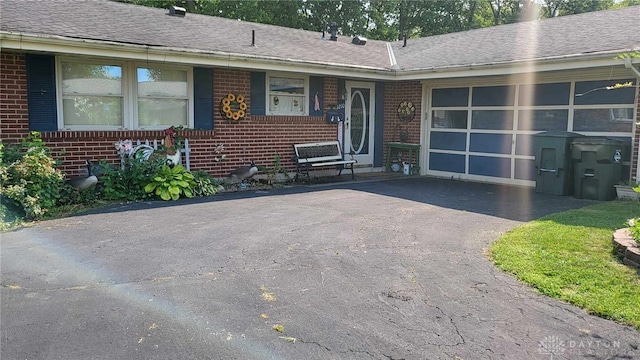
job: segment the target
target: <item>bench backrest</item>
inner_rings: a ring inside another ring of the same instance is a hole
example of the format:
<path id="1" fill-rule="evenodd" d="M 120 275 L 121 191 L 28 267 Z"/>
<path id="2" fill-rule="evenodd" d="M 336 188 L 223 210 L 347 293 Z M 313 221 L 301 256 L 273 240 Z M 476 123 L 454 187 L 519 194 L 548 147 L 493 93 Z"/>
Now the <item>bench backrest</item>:
<path id="1" fill-rule="evenodd" d="M 330 161 L 341 160 L 343 159 L 339 143 L 338 141 L 331 141 L 327 142 L 308 143 L 300 144 L 293 144 L 296 157 L 299 163 L 315 162 Z"/>

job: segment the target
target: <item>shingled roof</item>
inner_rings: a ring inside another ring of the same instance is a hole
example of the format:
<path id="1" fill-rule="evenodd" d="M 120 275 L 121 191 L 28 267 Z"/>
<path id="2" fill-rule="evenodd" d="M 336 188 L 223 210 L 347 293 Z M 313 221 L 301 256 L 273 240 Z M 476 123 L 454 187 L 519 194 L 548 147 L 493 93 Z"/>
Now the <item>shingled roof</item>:
<path id="1" fill-rule="evenodd" d="M 586 55 L 611 54 L 640 49 L 640 5 L 620 9 L 586 13 L 541 20 L 523 22 L 416 39 L 409 39 L 405 48 L 402 41 L 394 42 L 392 46 L 399 67 L 403 70 L 423 70 L 503 64 L 532 60 L 540 61 L 567 58 L 575 58 Z"/>
<path id="2" fill-rule="evenodd" d="M 168 10 L 99 0 L 61 0 L 51 1 L 1 0 L 0 30 L 15 33 L 52 36 L 142 45 L 196 51 L 235 54 L 244 56 L 307 63 L 332 64 L 381 70 L 389 69 L 391 64 L 386 42 L 380 41 L 368 41 L 365 46 L 352 44 L 351 39 L 340 35 L 337 41 L 323 40 L 321 31 L 315 32 L 189 13 L 185 17 L 170 16 Z M 252 30 L 255 30 L 255 41 L 257 46 L 252 46 Z"/>
<path id="3" fill-rule="evenodd" d="M 330 41 L 322 38 L 322 33 L 188 13 L 185 17 L 170 16 L 167 10 L 100 0 L 60 0 L 54 1 L 0 0 L 0 29 L 3 33 L 42 36 L 45 42 L 48 37 L 96 41 L 108 43 L 144 45 L 153 48 L 182 52 L 195 52 L 219 56 L 227 54 L 255 60 L 264 59 L 288 63 L 330 65 L 387 72 L 444 70 L 493 65 L 500 66 L 531 60 L 537 61 L 582 58 L 587 56 L 611 54 L 640 49 L 640 6 L 505 25 L 409 40 L 405 48 L 402 41 L 390 43 L 370 40 L 364 46 L 351 44 L 351 37 L 339 36 L 338 41 Z M 253 29 L 257 46 L 251 46 Z"/>

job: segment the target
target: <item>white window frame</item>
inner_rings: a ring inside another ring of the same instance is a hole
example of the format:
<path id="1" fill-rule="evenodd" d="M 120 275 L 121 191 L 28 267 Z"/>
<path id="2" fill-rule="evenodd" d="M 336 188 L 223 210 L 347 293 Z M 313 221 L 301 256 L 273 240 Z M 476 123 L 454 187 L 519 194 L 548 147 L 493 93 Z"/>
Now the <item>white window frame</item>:
<path id="1" fill-rule="evenodd" d="M 266 74 L 265 93 L 266 114 L 269 115 L 294 116 L 309 116 L 309 76 L 290 73 L 282 73 L 270 72 Z M 299 79 L 304 80 L 304 112 L 271 111 L 270 108 L 270 77 L 282 78 Z"/>
<path id="2" fill-rule="evenodd" d="M 158 130 L 165 129 L 168 125 L 144 126 L 140 126 L 138 119 L 138 87 L 137 71 L 138 67 L 147 68 L 156 68 L 170 70 L 179 70 L 187 72 L 187 107 L 188 111 L 187 118 L 187 124 L 182 125 L 190 128 L 194 128 L 194 102 L 193 69 L 194 68 L 185 66 L 148 63 L 137 62 L 132 64 L 128 70 L 132 74 L 130 74 L 132 94 L 132 109 L 133 129 L 140 130 Z M 180 124 L 172 124 L 176 126 Z"/>
<path id="3" fill-rule="evenodd" d="M 126 68 L 125 62 L 108 59 L 86 59 L 78 58 L 56 57 L 56 93 L 58 129 L 61 130 L 119 130 L 126 126 L 126 117 L 129 98 L 127 93 L 126 78 L 125 72 Z M 121 82 L 122 114 L 123 124 L 120 126 L 96 125 L 65 125 L 64 120 L 63 99 L 64 101 L 63 86 L 62 62 L 82 64 L 108 65 L 121 66 Z"/>
<path id="4" fill-rule="evenodd" d="M 58 130 L 83 131 L 136 130 L 161 130 L 167 128 L 167 125 L 152 126 L 140 127 L 138 121 L 137 102 L 138 104 L 137 73 L 137 67 L 169 69 L 187 71 L 188 116 L 187 114 L 188 123 L 185 127 L 194 128 L 194 101 L 193 68 L 188 66 L 173 65 L 169 65 L 162 63 L 144 63 L 133 61 L 124 61 L 105 58 L 56 57 L 56 101 L 58 125 Z M 123 124 L 119 126 L 95 125 L 65 125 L 64 120 L 62 82 L 62 62 L 70 62 L 82 64 L 105 64 L 121 66 L 122 76 L 121 80 L 122 90 L 122 98 Z"/>

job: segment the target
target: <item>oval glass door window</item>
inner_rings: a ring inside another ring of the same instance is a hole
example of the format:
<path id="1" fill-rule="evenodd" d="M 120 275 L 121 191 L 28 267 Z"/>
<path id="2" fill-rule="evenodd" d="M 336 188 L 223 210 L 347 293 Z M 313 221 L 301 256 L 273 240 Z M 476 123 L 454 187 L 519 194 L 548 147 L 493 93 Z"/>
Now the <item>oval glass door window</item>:
<path id="1" fill-rule="evenodd" d="M 351 150 L 356 154 L 365 154 L 369 151 L 366 146 L 365 148 L 366 140 L 368 119 L 367 107 L 364 95 L 359 89 L 352 92 L 351 101 L 351 127 L 350 131 L 351 143 Z"/>

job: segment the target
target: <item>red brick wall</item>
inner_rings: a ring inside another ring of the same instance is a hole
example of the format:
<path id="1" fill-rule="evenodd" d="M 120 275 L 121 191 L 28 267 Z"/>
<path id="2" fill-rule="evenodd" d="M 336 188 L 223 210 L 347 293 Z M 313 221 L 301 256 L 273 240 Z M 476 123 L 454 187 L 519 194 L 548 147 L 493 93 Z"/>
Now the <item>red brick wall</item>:
<path id="1" fill-rule="evenodd" d="M 241 70 L 223 69 L 214 69 L 214 98 L 215 138 L 210 140 L 215 144 L 221 143 L 225 145 L 227 160 L 213 165 L 212 171 L 219 173 L 227 173 L 231 170 L 252 160 L 259 165 L 272 166 L 275 154 L 279 154 L 281 158 L 281 163 L 290 169 L 294 169 L 292 144 L 316 141 L 333 140 L 337 139 L 337 125 L 325 123 L 323 117 L 299 116 L 257 116 L 251 114 L 250 83 L 250 72 Z M 229 92 L 244 95 L 248 104 L 248 115 L 244 120 L 238 121 L 225 120 L 218 110 L 220 102 Z M 337 79 L 325 79 L 324 104 L 335 103 L 337 84 Z M 203 156 L 214 156 L 204 154 Z"/>
<path id="2" fill-rule="evenodd" d="M 335 140 L 337 136 L 337 125 L 325 123 L 323 117 L 269 116 L 250 116 L 250 73 L 246 71 L 227 69 L 214 69 L 214 131 L 186 131 L 183 135 L 187 137 L 192 150 L 190 158 L 192 170 L 204 170 L 215 176 L 225 176 L 230 170 L 254 160 L 259 165 L 272 166 L 275 153 L 281 154 L 282 164 L 291 170 L 294 170 L 292 143 Z M 55 158 L 61 161 L 61 168 L 70 176 L 76 175 L 85 169 L 85 159 L 106 160 L 115 164 L 120 163 L 113 143 L 122 139 L 159 140 L 163 138 L 163 131 L 62 131 L 41 133 L 43 138 L 52 151 Z M 28 133 L 28 117 L 25 60 L 24 55 L 13 53 L 2 53 L 0 67 L 0 118 L 1 140 L 8 142 L 22 140 Z M 243 121 L 231 122 L 223 119 L 219 111 L 219 102 L 230 92 L 244 95 L 249 106 L 248 116 Z M 325 95 L 324 104 L 336 103 L 337 91 L 337 79 L 327 78 L 325 82 Z M 225 144 L 227 159 L 221 162 L 214 162 L 214 149 L 217 144 Z"/>
<path id="3" fill-rule="evenodd" d="M 420 138 L 421 116 L 422 110 L 421 106 L 422 102 L 422 84 L 418 81 L 407 81 L 403 82 L 389 82 L 385 83 L 384 116 L 384 143 L 392 141 L 400 142 L 400 131 L 408 131 L 409 137 L 406 142 L 420 144 Z M 414 120 L 408 122 L 399 120 L 397 110 L 400 103 L 405 101 L 412 101 L 416 108 Z M 386 164 L 387 149 L 385 145 L 384 152 L 384 164 Z"/>
<path id="4" fill-rule="evenodd" d="M 28 117 L 26 71 L 25 55 L 9 52 L 0 53 L 0 135 L 3 142 L 15 142 L 24 138 L 28 133 Z"/>

